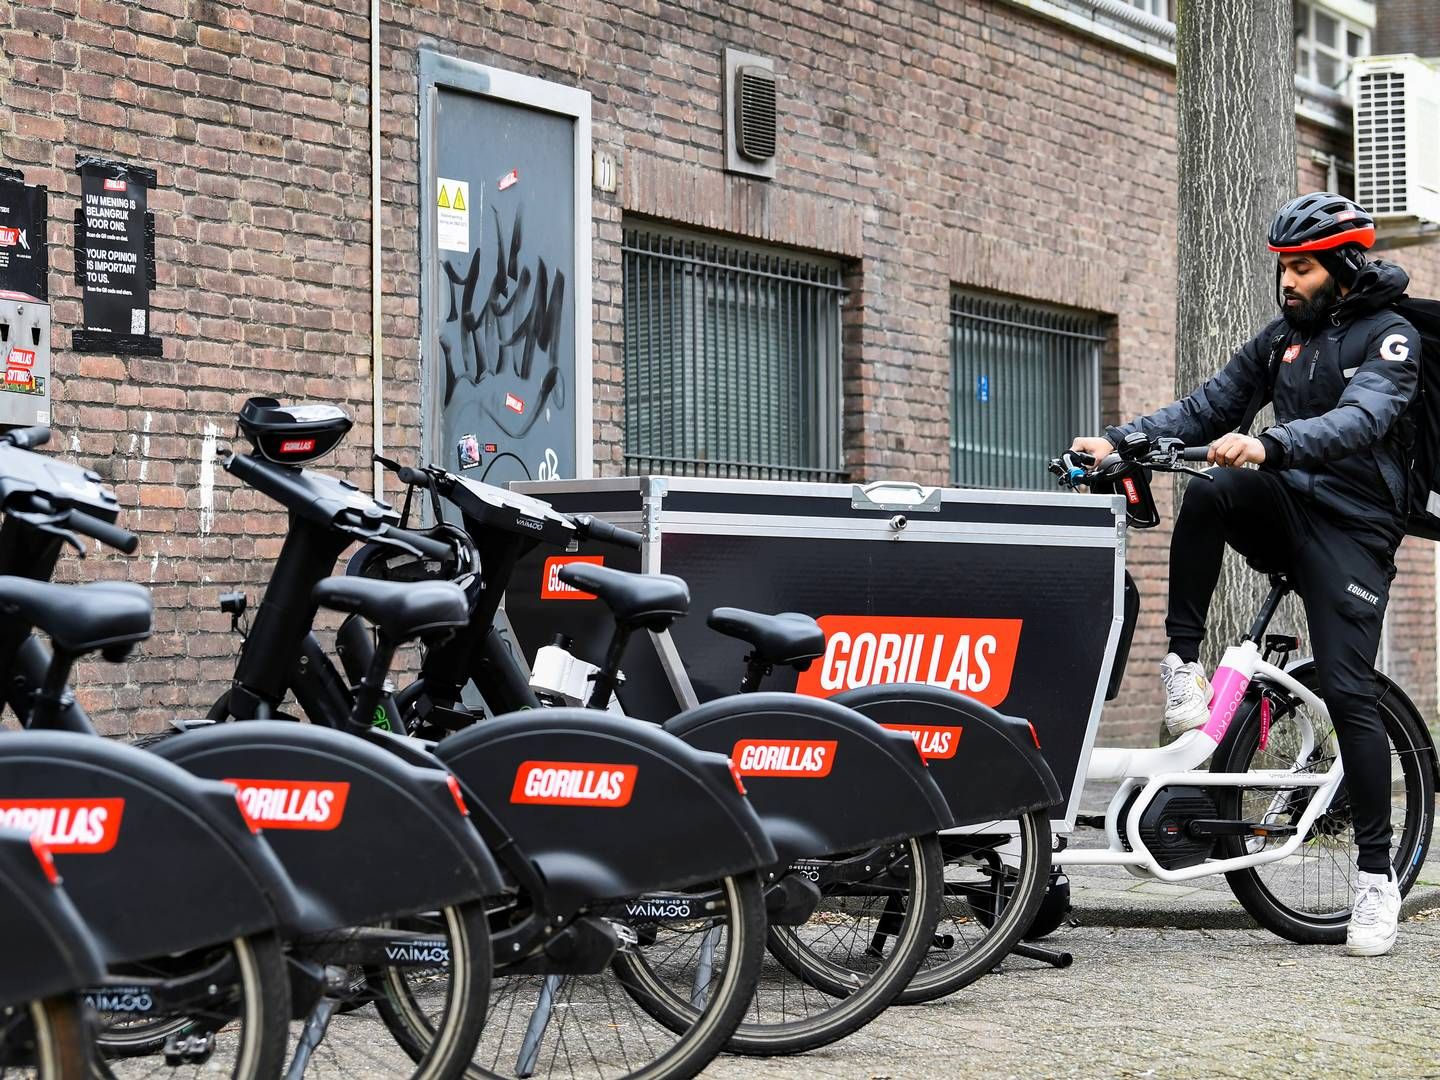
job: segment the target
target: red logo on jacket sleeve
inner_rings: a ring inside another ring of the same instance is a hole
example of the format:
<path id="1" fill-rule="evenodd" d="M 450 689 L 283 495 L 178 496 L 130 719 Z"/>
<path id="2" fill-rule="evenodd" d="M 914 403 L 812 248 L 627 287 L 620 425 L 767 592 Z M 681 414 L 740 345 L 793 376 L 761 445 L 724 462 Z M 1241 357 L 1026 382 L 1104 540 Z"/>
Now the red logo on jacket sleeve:
<path id="1" fill-rule="evenodd" d="M 32 833 L 54 854 L 104 854 L 113 848 L 117 840 L 123 814 L 125 800 L 120 798 L 67 798 L 63 799 L 34 799 L 0 800 L 0 827 L 17 829 Z"/>
<path id="2" fill-rule="evenodd" d="M 321 831 L 332 831 L 341 824 L 348 796 L 349 783 L 271 779 L 243 779 L 227 778 L 224 782 L 236 787 L 242 811 L 252 824 L 261 828 Z"/>

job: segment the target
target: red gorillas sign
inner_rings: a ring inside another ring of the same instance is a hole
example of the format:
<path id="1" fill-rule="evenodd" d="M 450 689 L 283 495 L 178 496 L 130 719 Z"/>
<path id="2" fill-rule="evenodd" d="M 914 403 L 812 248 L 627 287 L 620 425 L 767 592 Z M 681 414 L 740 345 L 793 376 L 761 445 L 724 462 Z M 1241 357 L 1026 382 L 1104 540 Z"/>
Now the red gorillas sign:
<path id="1" fill-rule="evenodd" d="M 1023 620 L 829 615 L 817 620 L 826 634 L 826 654 L 798 677 L 797 692 L 824 698 L 855 687 L 919 681 L 965 694 L 988 706 L 997 706 L 1008 696 Z"/>
<path id="2" fill-rule="evenodd" d="M 638 766 L 622 764 L 546 761 L 525 761 L 518 767 L 510 802 L 528 804 L 619 808 L 629 804 L 638 772 Z"/>
<path id="3" fill-rule="evenodd" d="M 224 782 L 236 787 L 243 812 L 252 824 L 260 828 L 329 831 L 338 827 L 342 820 L 350 786 L 348 782 L 329 782 L 274 779 L 243 779 L 227 778 Z"/>
<path id="4" fill-rule="evenodd" d="M 888 730 L 911 735 L 923 759 L 927 760 L 948 760 L 955 756 L 963 729 L 963 726 L 938 726 L 895 724 L 881 724 Z"/>
<path id="5" fill-rule="evenodd" d="M 567 584 L 558 577 L 559 569 L 569 564 L 584 563 L 595 565 L 603 565 L 603 556 L 555 556 L 546 559 L 544 564 L 541 588 L 541 600 L 597 600 L 595 595 Z"/>
<path id="6" fill-rule="evenodd" d="M 124 798 L 66 798 L 62 799 L 28 799 L 0 800 L 0 827 L 20 829 L 38 837 L 53 854 L 103 854 L 115 847 L 123 814 Z"/>
<path id="7" fill-rule="evenodd" d="M 765 777 L 795 777 L 818 778 L 827 776 L 833 767 L 837 745 L 835 740 L 744 739 L 737 742 L 730 755 L 735 771 L 742 776 Z"/>

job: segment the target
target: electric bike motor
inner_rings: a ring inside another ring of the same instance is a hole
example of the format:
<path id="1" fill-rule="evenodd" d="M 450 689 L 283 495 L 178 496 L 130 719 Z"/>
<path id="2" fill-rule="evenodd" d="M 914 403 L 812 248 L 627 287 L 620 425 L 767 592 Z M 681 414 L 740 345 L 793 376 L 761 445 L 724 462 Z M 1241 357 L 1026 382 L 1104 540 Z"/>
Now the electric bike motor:
<path id="1" fill-rule="evenodd" d="M 1213 855 L 1215 844 L 1215 837 L 1194 836 L 1190 826 L 1196 819 L 1215 819 L 1219 813 L 1209 790 L 1188 786 L 1167 786 L 1159 790 L 1142 815 L 1139 824 L 1139 837 L 1161 867 L 1170 871 L 1200 864 Z M 1126 850 L 1133 850 L 1131 839 L 1127 834 L 1127 823 L 1130 811 L 1142 790 L 1137 788 L 1125 802 L 1118 819 L 1120 836 Z"/>

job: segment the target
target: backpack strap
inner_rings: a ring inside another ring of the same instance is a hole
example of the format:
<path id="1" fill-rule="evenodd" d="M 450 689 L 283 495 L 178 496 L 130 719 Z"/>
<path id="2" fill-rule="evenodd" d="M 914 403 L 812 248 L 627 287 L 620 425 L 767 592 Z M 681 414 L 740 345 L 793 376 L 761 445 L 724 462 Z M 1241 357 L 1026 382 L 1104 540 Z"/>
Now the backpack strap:
<path id="1" fill-rule="evenodd" d="M 1273 390 L 1283 348 L 1289 337 L 1290 332 L 1288 326 L 1276 330 L 1272 336 L 1265 380 L 1257 386 L 1236 429 L 1240 433 L 1248 435 L 1252 424 L 1269 397 L 1273 395 Z"/>

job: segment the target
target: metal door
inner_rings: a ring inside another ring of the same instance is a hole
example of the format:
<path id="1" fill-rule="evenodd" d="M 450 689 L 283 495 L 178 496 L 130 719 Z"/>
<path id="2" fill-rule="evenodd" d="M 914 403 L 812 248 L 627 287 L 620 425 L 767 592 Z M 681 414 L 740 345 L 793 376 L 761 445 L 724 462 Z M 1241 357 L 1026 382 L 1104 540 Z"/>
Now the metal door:
<path id="1" fill-rule="evenodd" d="M 422 232 L 426 449 L 431 460 L 469 471 L 490 483 L 588 475 L 590 462 L 589 401 L 589 94 L 425 53 L 422 120 L 429 150 L 422 161 L 422 195 L 428 207 Z"/>

